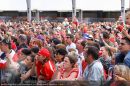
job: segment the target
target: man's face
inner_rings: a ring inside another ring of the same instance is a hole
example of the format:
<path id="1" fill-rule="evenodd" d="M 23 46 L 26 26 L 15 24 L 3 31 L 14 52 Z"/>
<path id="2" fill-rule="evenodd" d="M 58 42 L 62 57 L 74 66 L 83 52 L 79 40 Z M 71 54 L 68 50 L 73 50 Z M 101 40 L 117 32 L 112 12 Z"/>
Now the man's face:
<path id="1" fill-rule="evenodd" d="M 71 38 L 67 36 L 66 39 L 66 41 L 69 45 L 71 42 Z"/>
<path id="2" fill-rule="evenodd" d="M 1 43 L 1 48 L 0 46 L 1 50 L 1 51 L 6 52 L 6 50 L 8 47 L 8 45 L 3 43 Z"/>
<path id="3" fill-rule="evenodd" d="M 121 40 L 119 47 L 119 50 L 122 52 L 126 52 L 130 50 L 130 46 L 125 40 Z"/>
<path id="4" fill-rule="evenodd" d="M 87 55 L 87 51 L 86 49 L 83 53 L 85 60 L 88 64 L 92 63 L 90 62 L 90 58 L 88 54 Z"/>
<path id="5" fill-rule="evenodd" d="M 101 47 L 100 50 L 102 52 L 102 56 L 108 55 L 108 53 L 106 49 L 104 48 L 106 47 Z"/>
<path id="6" fill-rule="evenodd" d="M 42 61 L 41 62 L 46 59 L 45 58 L 45 57 L 39 54 L 38 55 L 37 57 L 38 61 Z"/>

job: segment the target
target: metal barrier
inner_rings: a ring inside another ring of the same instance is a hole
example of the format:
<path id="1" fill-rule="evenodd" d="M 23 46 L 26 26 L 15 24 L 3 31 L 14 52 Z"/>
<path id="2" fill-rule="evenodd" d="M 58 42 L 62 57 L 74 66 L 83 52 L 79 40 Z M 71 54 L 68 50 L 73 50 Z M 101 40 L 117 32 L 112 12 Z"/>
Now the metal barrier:
<path id="1" fill-rule="evenodd" d="M 114 18 L 83 18 L 83 20 L 80 20 L 80 18 L 78 18 L 79 22 L 83 23 L 81 22 L 87 23 L 100 22 L 114 22 L 117 20 Z M 41 21 L 46 19 L 51 22 L 63 22 L 65 17 L 54 17 L 56 18 L 50 17 L 45 17 L 40 19 Z M 0 19 L 5 21 L 12 20 L 10 19 L 16 20 L 14 19 L 12 17 L 4 16 L 0 16 Z M 23 18 L 22 17 L 18 17 L 15 19 L 18 21 L 19 21 Z M 73 19 L 70 17 L 68 17 L 69 21 L 70 21 Z M 35 17 L 32 17 L 32 20 L 35 20 Z"/>
<path id="2" fill-rule="evenodd" d="M 82 22 L 87 23 L 100 22 L 115 22 L 117 20 L 114 18 L 84 18 L 82 21 Z"/>

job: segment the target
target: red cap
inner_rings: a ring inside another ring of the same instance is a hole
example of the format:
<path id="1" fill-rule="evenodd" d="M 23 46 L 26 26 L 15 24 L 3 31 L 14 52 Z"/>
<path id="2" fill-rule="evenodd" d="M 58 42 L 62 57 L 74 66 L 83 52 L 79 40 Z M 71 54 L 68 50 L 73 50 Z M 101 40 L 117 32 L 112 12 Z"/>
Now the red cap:
<path id="1" fill-rule="evenodd" d="M 50 52 L 47 50 L 49 49 L 43 48 L 39 50 L 38 54 L 48 58 L 50 58 Z"/>
<path id="2" fill-rule="evenodd" d="M 117 29 L 121 32 L 122 31 L 124 27 L 121 25 L 119 25 L 118 27 L 117 25 Z"/>

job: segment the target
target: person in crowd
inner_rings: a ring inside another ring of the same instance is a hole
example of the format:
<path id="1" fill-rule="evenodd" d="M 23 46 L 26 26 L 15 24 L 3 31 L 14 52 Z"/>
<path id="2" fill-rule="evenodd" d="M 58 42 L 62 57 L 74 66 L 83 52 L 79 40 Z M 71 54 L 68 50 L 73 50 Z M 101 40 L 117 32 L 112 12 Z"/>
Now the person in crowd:
<path id="1" fill-rule="evenodd" d="M 39 47 L 41 49 L 43 47 L 43 43 L 42 40 L 36 38 L 32 38 L 30 41 L 29 46 L 31 48 L 35 47 Z"/>
<path id="2" fill-rule="evenodd" d="M 67 47 L 66 45 L 66 50 L 68 53 L 72 51 L 76 51 L 78 53 L 77 49 L 76 48 L 76 44 L 72 41 L 74 40 L 74 36 L 71 34 L 67 34 L 66 37 Z"/>
<path id="3" fill-rule="evenodd" d="M 46 81 L 51 80 L 52 77 L 56 69 L 55 66 L 54 62 L 50 59 L 50 55 L 51 56 L 49 51 L 47 50 L 49 49 L 43 48 L 39 50 L 38 55 L 36 55 L 35 59 L 36 59 L 34 67 L 33 66 L 32 71 L 33 73 L 36 66 L 36 73 L 38 81 L 38 85 L 40 83 L 42 83 L 42 81 L 45 81 L 46 84 Z"/>
<path id="4" fill-rule="evenodd" d="M 79 74 L 78 77 L 81 77 L 83 73 L 83 68 L 84 68 L 83 65 L 85 65 L 86 66 L 86 64 L 83 62 L 84 61 L 83 51 L 84 51 L 85 43 L 86 43 L 86 41 L 81 41 L 81 40 L 79 40 L 76 42 L 76 47 L 78 51 L 78 61 L 77 60 L 78 68 L 79 68 Z M 84 64 L 82 65 L 82 64 Z"/>
<path id="5" fill-rule="evenodd" d="M 69 24 L 68 19 L 66 17 L 63 22 L 64 27 L 65 26 L 68 26 Z"/>
<path id="6" fill-rule="evenodd" d="M 61 68 L 63 67 L 63 62 L 64 58 L 67 53 L 67 51 L 66 50 L 61 48 L 61 49 L 56 50 L 55 56 L 56 64 L 57 67 L 59 71 L 60 69 Z"/>
<path id="7" fill-rule="evenodd" d="M 84 41 L 85 39 L 88 44 L 92 44 L 94 41 L 93 36 L 85 33 L 85 34 L 83 35 Z"/>
<path id="8" fill-rule="evenodd" d="M 16 74 L 15 73 L 19 67 L 19 64 L 17 63 L 18 59 L 18 57 L 15 51 L 11 49 L 11 44 L 9 39 L 3 39 L 1 43 L 1 51 L 5 53 L 6 57 L 6 58 L 5 62 L 6 66 L 4 74 L 5 76 L 3 77 L 8 76 L 6 78 L 6 82 L 9 83 L 14 83 L 14 77 Z"/>
<path id="9" fill-rule="evenodd" d="M 2 51 L 1 50 L 1 44 L 3 43 L 0 43 L 0 68 L 1 70 L 6 68 L 6 56 L 4 52 Z"/>
<path id="10" fill-rule="evenodd" d="M 31 54 L 31 50 L 27 48 L 23 48 L 21 49 L 17 52 L 18 56 L 18 61 L 16 62 L 20 62 L 24 60 L 24 58 L 25 60 L 27 56 Z"/>
<path id="11" fill-rule="evenodd" d="M 60 48 L 65 49 L 66 47 L 66 45 L 64 44 L 57 44 L 56 47 L 56 49 L 62 49 Z"/>
<path id="12" fill-rule="evenodd" d="M 108 32 L 102 32 L 102 34 L 100 36 L 102 42 L 100 44 L 101 46 L 105 46 L 109 48 L 110 50 L 111 51 L 115 53 L 116 51 L 117 53 L 117 49 L 114 45 L 109 39 L 110 37 Z"/>
<path id="13" fill-rule="evenodd" d="M 17 51 L 21 49 L 22 48 L 28 48 L 27 41 L 27 36 L 24 34 L 20 34 L 18 38 L 19 46 L 17 47 Z"/>
<path id="14" fill-rule="evenodd" d="M 104 85 L 107 86 L 129 86 L 130 85 L 129 80 L 130 82 L 130 72 L 129 74 L 130 70 L 129 67 L 128 67 L 124 65 L 115 65 L 113 71 L 114 69 L 113 78 L 113 79 L 109 81 L 109 82 Z"/>
<path id="15" fill-rule="evenodd" d="M 15 78 L 15 82 L 19 84 L 26 84 L 24 83 L 29 84 L 33 81 L 31 81 L 32 76 L 31 78 L 32 75 L 31 72 L 32 65 L 33 67 L 35 55 L 28 55 L 25 59 L 20 62 L 19 65 L 20 65 L 17 71 L 17 74 Z"/>
<path id="16" fill-rule="evenodd" d="M 84 56 L 85 60 L 87 63 L 88 64 L 85 70 L 84 69 L 83 79 L 89 81 L 89 84 L 93 86 L 99 86 L 103 83 L 101 82 L 104 81 L 104 71 L 102 63 L 98 60 L 99 56 L 98 55 L 98 51 L 99 51 L 96 47 L 92 46 L 88 46 L 88 48 L 87 46 L 84 52 Z"/>
<path id="17" fill-rule="evenodd" d="M 108 48 L 104 46 L 105 47 L 101 47 L 100 50 L 102 53 L 100 56 L 99 60 L 100 60 L 103 66 L 104 70 L 105 73 L 108 74 L 108 71 L 111 64 L 111 58 L 112 54 L 110 50 L 108 49 L 110 48 Z M 107 74 L 105 77 L 107 78 Z"/>
<path id="18" fill-rule="evenodd" d="M 59 72 L 58 73 L 55 79 L 56 80 L 76 80 L 78 76 L 78 74 L 79 72 L 77 67 L 75 67 L 77 61 L 78 55 L 73 51 L 71 52 L 67 55 L 65 57 L 63 62 L 63 66 Z"/>
<path id="19" fill-rule="evenodd" d="M 130 34 L 129 36 L 130 32 L 130 12 L 129 10 L 126 14 L 126 16 L 125 20 L 126 26 L 125 25 L 122 30 L 122 34 L 125 38 L 126 37 L 130 39 Z"/>
<path id="20" fill-rule="evenodd" d="M 33 55 L 37 55 L 37 54 L 39 51 L 39 47 L 34 47 L 30 49 L 31 51 L 32 56 Z"/>
<path id="21" fill-rule="evenodd" d="M 2 23 L 0 23 L 0 50 L 1 48 L 0 55 L 0 68 L 3 72 L 1 74 L 2 78 L 7 80 L 7 81 L 15 83 L 15 79 L 13 78 L 18 74 L 15 74 L 19 68 L 27 68 L 28 69 L 25 75 L 27 72 L 26 79 L 24 74 L 22 72 L 19 77 L 20 81 L 25 82 L 23 81 L 28 81 L 33 74 L 35 75 L 38 82 L 36 83 L 41 83 L 47 80 L 54 80 L 57 76 L 58 79 L 57 78 L 56 80 L 74 80 L 81 77 L 86 80 L 90 81 L 95 80 L 103 81 L 104 73 L 104 69 L 108 69 L 108 75 L 113 76 L 113 74 L 114 66 L 116 64 L 122 63 L 129 67 L 129 44 L 130 22 L 130 14 L 129 10 L 126 14 L 126 24 L 123 24 L 123 21 L 119 19 L 120 27 L 114 28 L 113 29 L 114 22 L 94 22 L 91 24 L 84 23 L 78 22 L 76 17 L 73 18 L 71 23 L 66 19 L 62 22 L 51 22 L 47 20 L 43 21 L 42 20 L 38 23 L 34 21 L 33 20 L 30 24 L 28 21 L 24 20 L 25 21 L 20 20 L 19 22 L 15 22 L 15 20 L 7 22 L 2 21 Z M 108 67 L 108 64 L 105 58 L 107 58 L 112 56 L 115 55 L 113 59 L 115 59 L 113 64 L 111 59 L 110 67 Z M 64 49 L 68 52 L 66 53 L 75 52 L 75 50 L 77 55 L 78 53 L 78 56 L 74 54 L 71 56 L 70 54 L 66 56 L 66 55 L 62 53 L 65 53 L 63 49 Z M 56 65 L 63 63 L 63 67 L 59 68 L 57 72 L 56 68 L 57 70 Z M 31 54 L 35 56 L 34 61 L 30 59 L 30 54 L 26 54 L 29 53 L 31 52 Z M 99 51 L 100 47 L 104 52 L 101 54 Z M 4 39 L 7 38 L 11 40 L 11 42 Z M 59 79 L 57 75 L 58 73 L 61 75 Z M 56 64 L 54 59 L 58 60 Z M 17 46 L 17 48 L 13 42 L 15 42 Z M 112 52 L 111 55 L 109 55 L 109 52 Z M 93 48 L 93 46 L 97 47 L 98 48 Z M 99 55 L 103 56 L 99 58 Z M 71 60 L 71 57 L 75 58 Z M 25 67 L 26 61 L 27 63 L 26 67 Z M 78 61 L 75 59 L 77 57 Z M 32 63 L 34 65 L 31 67 Z M 69 72 L 70 70 L 68 69 L 73 69 Z M 108 79 L 106 80 L 112 80 L 110 79 L 112 78 Z M 19 55 L 20 50 L 21 54 Z M 56 54 L 56 58 L 55 58 L 55 54 Z M 84 60 L 80 59 L 83 58 Z M 88 48 L 91 47 L 91 49 Z M 83 35 L 86 34 L 88 35 Z M 20 55 L 23 54 L 25 55 Z M 99 59 L 101 60 L 96 60 Z M 82 74 L 81 72 L 82 69 Z M 81 75 L 80 77 L 78 76 Z M 97 83 L 96 86 L 98 85 Z"/>
<path id="22" fill-rule="evenodd" d="M 122 39 L 120 43 L 119 48 L 120 51 L 118 55 L 116 56 L 116 63 L 120 63 L 118 62 L 117 61 L 119 61 L 121 58 L 122 61 L 120 62 L 122 62 L 127 66 L 130 68 L 130 42 L 129 38 L 126 37 L 122 38 Z M 123 56 L 119 56 L 122 54 L 123 54 Z M 121 54 L 120 55 L 120 53 L 121 53 Z"/>
<path id="23" fill-rule="evenodd" d="M 67 55 L 67 51 L 64 49 L 60 48 L 56 50 L 55 53 L 54 57 L 55 61 L 56 68 L 56 72 L 55 72 L 53 77 L 52 80 L 55 79 L 56 76 L 61 69 L 62 67 L 63 69 L 63 63 L 65 62 L 63 62 L 66 55 Z"/>
<path id="24" fill-rule="evenodd" d="M 61 44 L 61 41 L 59 39 L 55 38 L 54 37 L 51 41 L 53 42 L 51 44 L 55 49 L 56 45 Z"/>
<path id="25" fill-rule="evenodd" d="M 108 81 L 113 80 L 113 76 L 115 63 L 115 58 L 116 54 L 113 54 L 111 58 L 111 63 L 108 70 L 107 79 L 106 80 Z"/>

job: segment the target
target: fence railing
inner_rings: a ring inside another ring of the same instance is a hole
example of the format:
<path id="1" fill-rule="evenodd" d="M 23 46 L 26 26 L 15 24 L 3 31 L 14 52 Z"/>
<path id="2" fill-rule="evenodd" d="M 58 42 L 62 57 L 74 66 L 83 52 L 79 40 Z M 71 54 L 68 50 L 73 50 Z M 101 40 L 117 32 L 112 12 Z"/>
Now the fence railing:
<path id="1" fill-rule="evenodd" d="M 83 18 L 83 20 L 80 20 L 80 18 L 78 18 L 79 22 L 89 23 L 98 22 L 114 22 L 117 20 L 114 18 Z M 40 20 L 44 20 L 47 19 L 48 21 L 55 22 L 63 22 L 65 17 L 55 17 L 57 18 L 49 17 L 43 17 L 45 18 L 41 18 Z M 15 19 L 13 19 L 13 17 L 4 16 L 0 16 L 0 20 L 6 21 L 11 20 L 11 19 L 15 20 Z M 20 21 L 22 17 L 16 17 L 16 22 L 17 21 Z M 71 17 L 68 18 L 71 22 L 72 18 Z M 35 17 L 32 17 L 32 20 L 35 20 Z"/>

